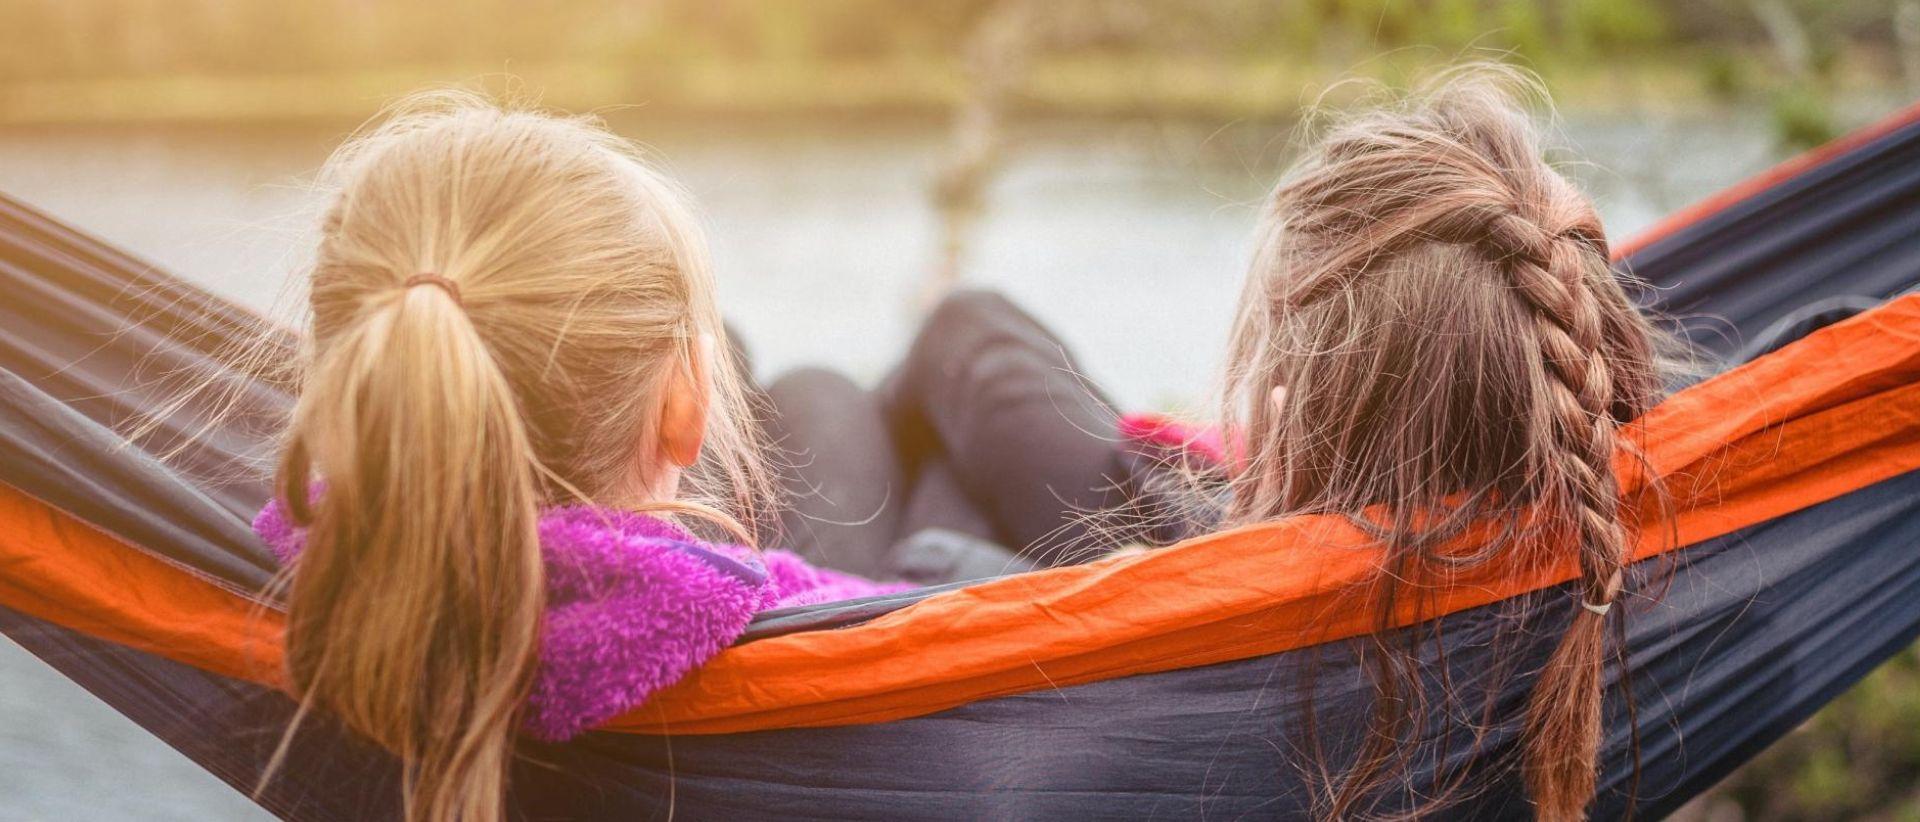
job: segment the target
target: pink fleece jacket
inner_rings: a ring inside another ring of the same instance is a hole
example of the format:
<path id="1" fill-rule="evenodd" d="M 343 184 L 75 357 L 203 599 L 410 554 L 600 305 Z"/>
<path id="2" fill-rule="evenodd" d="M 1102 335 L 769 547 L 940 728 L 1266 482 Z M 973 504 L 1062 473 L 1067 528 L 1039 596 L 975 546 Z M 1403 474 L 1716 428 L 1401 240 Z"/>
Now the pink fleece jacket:
<path id="1" fill-rule="evenodd" d="M 648 696 L 676 682 L 739 638 L 757 611 L 818 603 L 907 590 L 905 584 L 878 584 L 856 576 L 816 567 L 787 551 L 758 552 L 742 546 L 703 542 L 678 526 L 655 517 L 627 511 L 573 506 L 548 509 L 538 524 L 546 568 L 548 602 L 536 679 L 525 713 L 524 728 L 531 736 L 550 741 L 564 740 L 643 703 Z M 258 514 L 253 527 L 283 563 L 295 563 L 304 543 L 304 530 L 295 527 L 277 499 Z"/>

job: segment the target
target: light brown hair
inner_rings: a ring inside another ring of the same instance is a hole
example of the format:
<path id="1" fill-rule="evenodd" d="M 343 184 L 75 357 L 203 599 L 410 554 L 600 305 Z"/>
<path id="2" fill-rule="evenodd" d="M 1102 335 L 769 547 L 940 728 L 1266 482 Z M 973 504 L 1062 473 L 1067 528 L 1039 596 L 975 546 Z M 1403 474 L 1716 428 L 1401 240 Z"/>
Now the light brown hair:
<path id="1" fill-rule="evenodd" d="M 297 695 L 397 754 L 404 767 L 408 819 L 499 819 L 515 732 L 536 664 L 546 589 L 536 524 L 543 506 L 571 502 L 677 511 L 716 520 L 744 540 L 769 493 L 753 424 L 714 301 L 703 236 L 678 188 L 639 159 L 631 148 L 591 121 L 502 108 L 470 94 L 434 93 L 411 98 L 336 152 L 323 177 L 338 190 L 325 214 L 309 282 L 310 350 L 277 475 L 277 492 L 309 534 L 289 585 L 288 666 Z M 639 473 L 657 458 L 660 399 L 669 381 L 684 378 L 702 356 L 713 376 L 706 447 L 686 500 Z"/>
<path id="2" fill-rule="evenodd" d="M 1388 553 L 1372 592 L 1380 595 L 1382 630 L 1367 653 L 1376 701 L 1361 752 L 1326 787 L 1322 813 L 1342 818 L 1367 812 L 1376 793 L 1408 759 L 1395 751 L 1425 705 L 1413 652 L 1387 636 L 1386 618 L 1398 605 L 1419 600 L 1418 579 L 1443 579 L 1463 568 L 1494 563 L 1520 571 L 1577 557 L 1580 570 L 1570 624 L 1532 690 L 1523 732 L 1525 782 L 1542 819 L 1578 819 L 1594 794 L 1607 647 L 1605 610 L 1617 594 L 1628 545 L 1613 458 L 1631 443 L 1624 426 L 1652 406 L 1660 389 L 1658 336 L 1609 266 L 1607 240 L 1591 201 L 1548 163 L 1525 102 L 1538 88 L 1511 69 L 1480 65 L 1449 71 L 1402 98 L 1337 119 L 1272 196 L 1232 337 L 1223 411 L 1229 429 L 1246 445 L 1243 468 L 1233 475 L 1229 525 L 1307 513 L 1341 514 L 1378 532 Z M 1488 521 L 1507 525 L 1482 548 L 1466 554 L 1441 550 L 1449 538 Z"/>

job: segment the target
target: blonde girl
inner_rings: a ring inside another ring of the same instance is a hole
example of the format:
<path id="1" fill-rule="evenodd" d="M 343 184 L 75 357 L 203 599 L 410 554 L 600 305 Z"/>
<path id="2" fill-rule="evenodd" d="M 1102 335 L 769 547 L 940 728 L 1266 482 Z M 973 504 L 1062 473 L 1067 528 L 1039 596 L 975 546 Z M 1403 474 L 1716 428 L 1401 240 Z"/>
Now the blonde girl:
<path id="1" fill-rule="evenodd" d="M 403 765 L 409 819 L 499 819 L 516 731 L 561 740 L 634 705 L 724 648 L 761 608 L 881 591 L 863 580 L 811 568 L 794 556 L 707 542 L 691 526 L 747 542 L 770 497 L 755 428 L 716 307 L 703 238 L 679 189 L 591 121 L 501 109 L 469 95 L 417 97 L 336 153 L 325 176 L 338 190 L 325 214 L 308 286 L 311 332 L 304 375 L 278 467 L 276 498 L 255 526 L 290 566 L 287 665 L 296 696 L 397 754 Z"/>

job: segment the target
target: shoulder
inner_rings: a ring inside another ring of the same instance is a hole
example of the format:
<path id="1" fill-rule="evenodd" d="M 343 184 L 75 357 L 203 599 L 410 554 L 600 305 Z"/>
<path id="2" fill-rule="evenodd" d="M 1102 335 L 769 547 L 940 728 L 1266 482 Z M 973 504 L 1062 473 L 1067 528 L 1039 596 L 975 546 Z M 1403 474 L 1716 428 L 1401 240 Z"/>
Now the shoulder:
<path id="1" fill-rule="evenodd" d="M 538 525 L 551 596 L 557 600 L 610 593 L 610 589 L 666 586 L 680 588 L 727 588 L 765 586 L 768 570 L 747 551 L 737 552 L 699 539 L 672 524 L 641 514 L 617 510 L 577 507 L 550 509 Z"/>
<path id="2" fill-rule="evenodd" d="M 293 522 L 289 511 L 281 499 L 275 497 L 268 502 L 252 521 L 252 529 L 282 565 L 290 564 L 297 556 L 303 543 L 303 535 Z"/>
<path id="3" fill-rule="evenodd" d="M 544 739 L 564 739 L 635 706 L 716 655 L 741 635 L 754 615 L 770 603 L 768 570 L 748 556 L 733 556 L 658 520 L 626 512 L 579 508 L 555 510 L 542 519 L 541 534 L 547 567 L 549 604 L 543 629 L 540 666 L 526 716 L 527 731 Z"/>
<path id="4" fill-rule="evenodd" d="M 793 553 L 782 550 L 772 550 L 763 555 L 769 578 L 771 607 L 789 607 L 837 601 L 902 591 L 913 586 L 901 583 L 878 583 L 856 575 L 815 566 Z"/>

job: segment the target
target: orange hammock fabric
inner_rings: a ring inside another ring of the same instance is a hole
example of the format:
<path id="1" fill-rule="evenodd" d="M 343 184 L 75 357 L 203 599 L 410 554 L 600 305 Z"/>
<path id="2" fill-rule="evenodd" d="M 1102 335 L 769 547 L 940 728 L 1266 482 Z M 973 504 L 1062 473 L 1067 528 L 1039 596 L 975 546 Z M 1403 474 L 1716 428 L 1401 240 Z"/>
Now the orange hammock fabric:
<path id="1" fill-rule="evenodd" d="M 1000 579 L 941 594 L 856 627 L 777 636 L 735 646 L 646 705 L 607 724 L 607 731 L 717 733 L 885 721 L 925 714 L 990 697 L 1260 656 L 1364 634 L 1375 626 L 1363 593 L 1380 557 L 1377 548 L 1351 525 L 1329 517 L 1302 517 L 1214 534 L 1148 553 Z M 1643 419 L 1647 462 L 1673 496 L 1673 520 L 1642 523 L 1636 561 L 1712 539 L 1920 468 L 1920 296 L 1911 295 L 1821 331 L 1787 348 L 1678 393 Z M 118 540 L 10 487 L 0 485 L 0 606 L 230 677 L 268 684 L 280 682 L 282 614 Z M 1445 582 L 1418 612 L 1400 613 L 1402 625 L 1484 605 L 1571 580 L 1576 572 L 1571 563 L 1521 574 L 1487 567 Z M 1631 494 L 1639 472 L 1622 464 Z"/>

